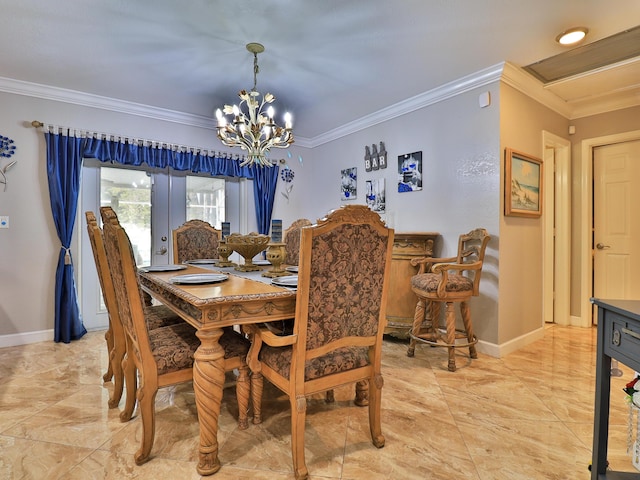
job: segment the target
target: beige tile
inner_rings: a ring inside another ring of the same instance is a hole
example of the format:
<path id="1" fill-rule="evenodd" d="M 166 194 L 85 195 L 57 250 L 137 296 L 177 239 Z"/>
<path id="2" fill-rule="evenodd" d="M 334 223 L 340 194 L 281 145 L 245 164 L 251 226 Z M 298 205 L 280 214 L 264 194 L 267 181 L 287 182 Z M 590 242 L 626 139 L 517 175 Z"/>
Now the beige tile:
<path id="1" fill-rule="evenodd" d="M 335 403 L 326 405 L 323 394 L 309 397 L 304 448 L 311 480 L 453 479 L 488 480 L 588 479 L 592 440 L 595 379 L 595 329 L 547 326 L 544 338 L 499 360 L 482 354 L 472 361 L 463 348 L 456 354 L 457 372 L 447 371 L 447 349 L 417 346 L 414 358 L 406 357 L 407 342 L 385 339 L 383 357 L 382 427 L 386 442 L 384 448 L 375 448 L 370 439 L 367 408 L 353 406 L 354 387 L 350 385 L 335 390 Z M 106 407 L 113 384 L 101 382 L 106 368 L 106 351 L 103 332 L 91 332 L 79 341 L 66 345 L 52 342 L 0 349 L 0 479 L 118 479 L 202 478 L 197 473 L 199 434 L 193 386 L 189 383 L 161 389 L 156 398 L 156 437 L 149 462 L 137 467 L 132 457 L 140 445 L 140 418 L 121 424 L 118 410 Z M 228 374 L 219 419 L 219 456 L 223 466 L 211 480 L 262 479 L 276 480 L 292 478 L 290 399 L 266 382 L 263 399 L 263 423 L 238 431 L 234 377 Z M 637 473 L 626 451 L 628 410 L 622 389 L 634 373 L 622 364 L 623 377 L 612 377 L 610 428 L 608 459 L 615 470 Z"/>
<path id="2" fill-rule="evenodd" d="M 7 436 L 0 436 L 0 479 L 32 479 L 37 480 L 63 478 L 68 470 L 74 465 L 82 461 L 91 454 L 92 449 L 73 447 L 59 443 L 33 441 Z"/>

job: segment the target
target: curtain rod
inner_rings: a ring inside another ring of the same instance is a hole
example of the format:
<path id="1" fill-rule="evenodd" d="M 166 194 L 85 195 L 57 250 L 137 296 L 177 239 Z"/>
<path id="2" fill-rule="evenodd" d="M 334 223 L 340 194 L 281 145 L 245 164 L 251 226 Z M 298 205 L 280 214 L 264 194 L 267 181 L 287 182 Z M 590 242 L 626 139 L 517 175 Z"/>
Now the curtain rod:
<path id="1" fill-rule="evenodd" d="M 83 137 L 88 137 L 101 138 L 107 140 L 119 141 L 123 143 L 137 144 L 141 146 L 150 146 L 153 148 L 166 148 L 175 151 L 190 151 L 195 154 L 200 153 L 204 155 L 239 160 L 244 160 L 246 156 L 227 152 L 217 152 L 213 149 L 201 147 L 188 146 L 161 141 L 136 138 L 136 137 L 131 138 L 125 135 L 113 134 L 66 127 L 49 124 L 45 124 L 38 120 L 34 120 L 29 124 L 36 129 L 40 128 L 47 130 L 51 133 L 57 132 L 61 130 L 72 131 L 75 135 L 79 135 Z"/>

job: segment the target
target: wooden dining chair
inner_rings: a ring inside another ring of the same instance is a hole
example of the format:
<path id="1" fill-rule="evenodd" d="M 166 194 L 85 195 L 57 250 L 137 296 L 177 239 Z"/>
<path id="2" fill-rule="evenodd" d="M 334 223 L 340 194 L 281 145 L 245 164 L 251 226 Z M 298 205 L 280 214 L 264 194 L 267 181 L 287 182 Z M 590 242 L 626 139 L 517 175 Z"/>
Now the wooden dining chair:
<path id="1" fill-rule="evenodd" d="M 478 228 L 459 236 L 457 256 L 448 258 L 423 257 L 411 259 L 411 265 L 419 265 L 418 273 L 411 278 L 411 289 L 418 296 L 407 354 L 410 358 L 414 356 L 416 343 L 420 342 L 434 347 L 438 346 L 448 348 L 448 371 L 456 371 L 455 348 L 468 348 L 470 358 L 477 358 L 475 345 L 478 340 L 474 333 L 468 301 L 474 296 L 478 296 L 480 281 L 486 248 L 490 238 L 486 229 Z M 456 315 L 454 307 L 456 303 L 460 306 L 463 327 L 459 330 L 456 326 Z M 445 326 L 440 326 L 440 306 L 445 304 Z"/>
<path id="2" fill-rule="evenodd" d="M 285 231 L 283 237 L 283 242 L 285 245 L 285 257 L 284 264 L 290 266 L 297 266 L 299 262 L 300 238 L 301 229 L 306 226 L 312 225 L 312 222 L 305 218 L 301 218 L 293 222 Z M 273 332 L 280 334 L 286 333 L 290 334 L 292 330 L 294 318 L 274 322 L 270 322 L 265 325 Z M 332 390 L 327 393 L 327 401 L 333 401 Z"/>
<path id="3" fill-rule="evenodd" d="M 172 230 L 173 248 L 173 257 L 174 263 L 179 264 L 188 260 L 205 259 L 214 259 L 219 258 L 218 251 L 218 247 L 221 240 L 221 231 L 217 229 L 207 222 L 198 219 L 194 219 L 186 222 L 176 229 Z"/>
<path id="4" fill-rule="evenodd" d="M 291 411 L 291 442 L 294 472 L 297 479 L 308 478 L 308 471 L 305 463 L 304 440 L 306 412 L 306 396 L 353 383 L 369 388 L 369 425 L 373 444 L 379 448 L 384 446 L 385 440 L 381 430 L 380 406 L 383 381 L 381 371 L 382 340 L 385 321 L 386 300 L 393 242 L 393 230 L 386 227 L 377 213 L 362 205 L 351 205 L 335 210 L 315 225 L 302 229 L 295 323 L 291 335 L 279 336 L 259 325 L 248 326 L 253 342 L 248 359 L 252 372 L 261 374 L 289 396 Z"/>
<path id="5" fill-rule="evenodd" d="M 155 433 L 155 400 L 158 389 L 167 386 L 192 381 L 194 352 L 200 345 L 194 328 L 185 322 L 150 330 L 146 321 L 135 261 L 129 237 L 119 223 L 115 213 L 110 207 L 101 207 L 105 248 L 119 313 L 126 339 L 126 354 L 123 363 L 126 387 L 125 407 L 120 420 L 131 419 L 137 401 L 142 424 L 142 435 L 140 447 L 134 456 L 136 464 L 140 465 L 148 460 L 153 445 Z M 225 353 L 225 371 L 239 370 L 236 387 L 239 414 L 238 424 L 241 429 L 247 428 L 250 391 L 249 372 L 245 361 L 250 342 L 242 335 L 228 328 L 218 340 Z"/>
<path id="6" fill-rule="evenodd" d="M 293 266 L 298 265 L 299 260 L 300 240 L 300 234 L 302 227 L 312 225 L 312 222 L 305 218 L 301 218 L 294 221 L 284 232 L 283 241 L 285 244 L 285 257 L 284 264 Z"/>
<path id="7" fill-rule="evenodd" d="M 107 371 L 103 376 L 104 382 L 113 379 L 113 391 L 108 402 L 110 409 L 118 406 L 122 396 L 124 385 L 124 377 L 121 364 L 126 352 L 126 340 L 116 301 L 114 286 L 111 277 L 104 245 L 102 230 L 98 224 L 95 214 L 91 210 L 85 213 L 88 234 L 96 267 L 98 278 L 108 315 L 109 323 L 105 336 L 109 358 Z M 181 318 L 164 305 L 144 306 L 144 316 L 149 330 L 184 322 Z"/>

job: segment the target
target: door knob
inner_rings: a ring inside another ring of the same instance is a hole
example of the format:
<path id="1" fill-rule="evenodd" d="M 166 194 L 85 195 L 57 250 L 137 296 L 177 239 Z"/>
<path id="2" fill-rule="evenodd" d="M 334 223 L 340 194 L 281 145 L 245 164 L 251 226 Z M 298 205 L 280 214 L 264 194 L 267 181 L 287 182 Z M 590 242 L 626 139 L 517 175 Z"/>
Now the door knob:
<path id="1" fill-rule="evenodd" d="M 611 248 L 609 245 L 605 245 L 601 243 L 597 243 L 596 246 L 597 249 L 601 250 Z"/>
<path id="2" fill-rule="evenodd" d="M 159 251 L 154 252 L 159 255 L 164 255 L 166 254 L 168 250 L 166 246 L 162 246 Z"/>

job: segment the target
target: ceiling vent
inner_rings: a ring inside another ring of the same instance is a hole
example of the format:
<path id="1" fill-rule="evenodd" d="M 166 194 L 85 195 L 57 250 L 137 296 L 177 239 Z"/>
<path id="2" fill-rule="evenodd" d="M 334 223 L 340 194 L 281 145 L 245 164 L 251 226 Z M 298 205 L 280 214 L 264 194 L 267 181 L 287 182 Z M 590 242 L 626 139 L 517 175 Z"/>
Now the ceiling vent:
<path id="1" fill-rule="evenodd" d="M 523 67 L 528 72 L 544 83 L 548 83 L 587 72 L 632 58 L 640 56 L 640 25 L 597 41 L 548 58 Z"/>

